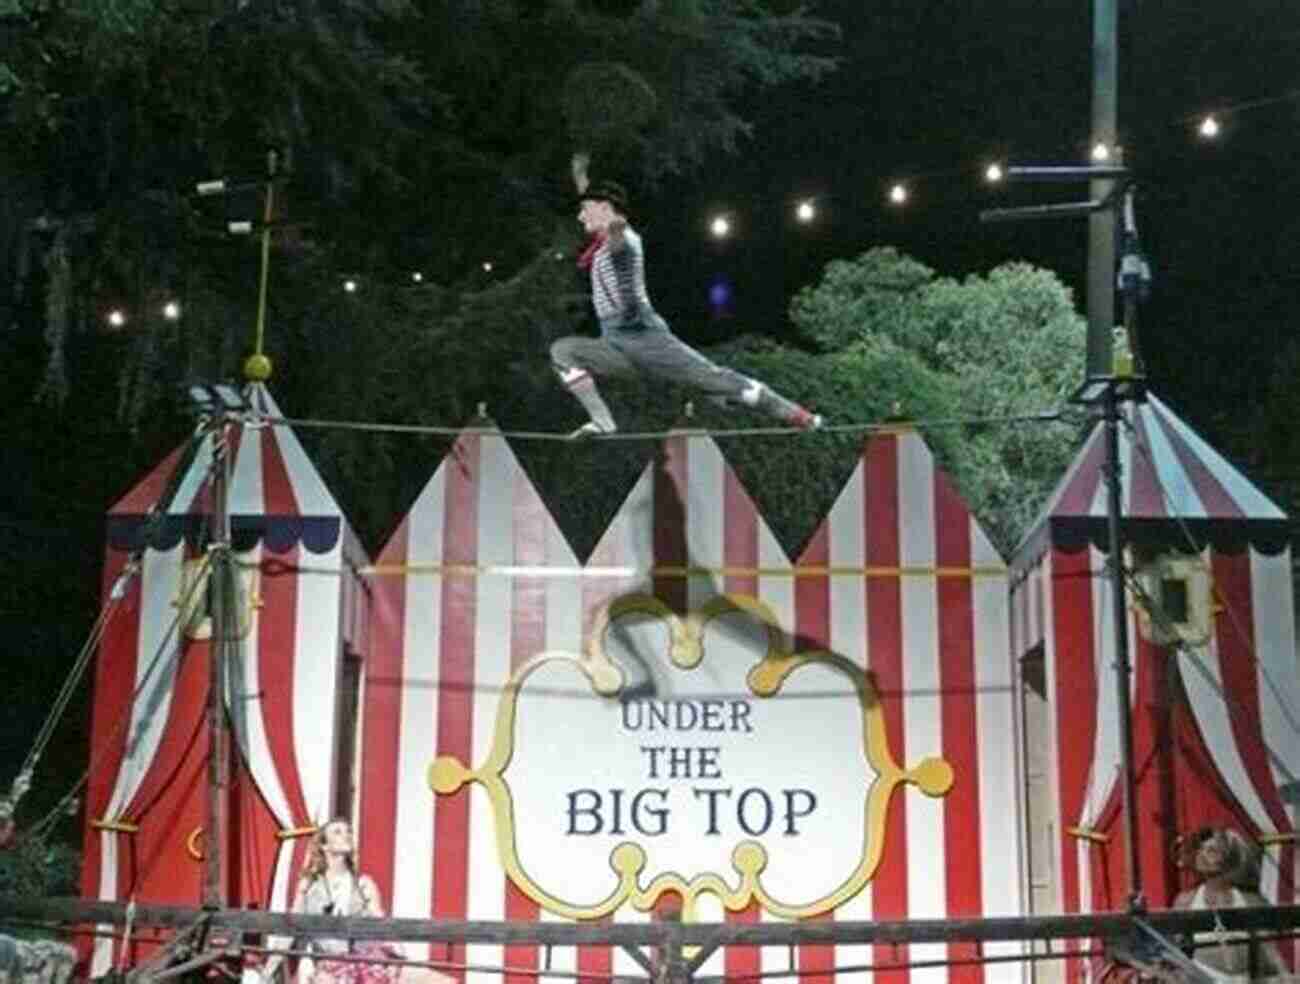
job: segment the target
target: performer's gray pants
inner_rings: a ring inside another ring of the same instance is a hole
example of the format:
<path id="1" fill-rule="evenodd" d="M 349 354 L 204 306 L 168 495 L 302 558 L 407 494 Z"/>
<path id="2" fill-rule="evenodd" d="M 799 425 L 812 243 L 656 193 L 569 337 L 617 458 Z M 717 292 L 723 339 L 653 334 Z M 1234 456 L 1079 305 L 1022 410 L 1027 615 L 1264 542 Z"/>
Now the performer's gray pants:
<path id="1" fill-rule="evenodd" d="M 603 329 L 601 337 L 569 336 L 556 340 L 551 347 L 552 361 L 562 376 L 566 370 L 581 369 L 595 376 L 616 376 L 642 373 L 699 390 L 721 403 L 742 403 L 742 392 L 754 389 L 756 381 L 733 370 L 716 364 L 677 338 L 662 317 L 652 313 L 639 325 L 631 328 L 608 326 Z M 783 420 L 789 420 L 800 408 L 760 383 L 761 394 L 757 408 Z"/>

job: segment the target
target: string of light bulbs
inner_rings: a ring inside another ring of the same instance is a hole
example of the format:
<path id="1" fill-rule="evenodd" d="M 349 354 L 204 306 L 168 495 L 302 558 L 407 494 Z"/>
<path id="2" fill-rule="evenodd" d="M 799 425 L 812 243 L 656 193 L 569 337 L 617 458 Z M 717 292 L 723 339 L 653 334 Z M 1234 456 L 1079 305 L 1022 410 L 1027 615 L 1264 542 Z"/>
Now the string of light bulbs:
<path id="1" fill-rule="evenodd" d="M 990 160 L 976 167 L 954 167 L 919 172 L 893 178 L 886 182 L 883 192 L 884 205 L 892 209 L 900 209 L 913 202 L 913 188 L 923 180 L 967 175 L 977 171 L 987 185 L 998 185 L 1006 178 L 1006 160 Z M 1300 100 L 1300 90 L 1290 90 L 1280 94 L 1231 104 L 1212 111 L 1183 116 L 1172 121 L 1173 125 L 1190 130 L 1197 140 L 1204 142 L 1216 140 L 1224 135 L 1224 120 L 1231 116 L 1258 109 Z M 708 216 L 707 227 L 713 239 L 727 239 L 737 227 L 734 211 L 720 210 Z M 792 216 L 799 225 L 809 225 L 819 217 L 819 202 L 830 196 L 805 196 L 796 200 L 792 210 Z M 1116 159 L 1119 147 L 1097 142 L 1090 147 L 1088 155 L 1093 164 L 1106 164 Z"/>
<path id="2" fill-rule="evenodd" d="M 901 211 L 914 202 L 914 188 L 923 181 L 976 174 L 989 186 L 999 186 L 1006 177 L 1007 163 L 1005 159 L 987 159 L 979 165 L 926 170 L 895 177 L 885 182 L 882 195 L 883 203 L 890 210 Z M 1212 142 L 1224 137 L 1228 118 L 1287 103 L 1300 102 L 1300 89 L 1290 89 L 1273 95 L 1228 104 L 1212 110 L 1177 117 L 1169 123 L 1188 131 L 1200 142 Z M 339 274 L 337 278 L 338 291 L 348 295 L 359 295 L 371 284 L 417 288 L 434 286 L 421 269 L 413 268 L 402 272 L 368 273 L 357 271 Z M 797 226 L 812 227 L 824 216 L 825 204 L 833 196 L 824 193 L 796 196 L 788 200 L 789 214 Z M 737 208 L 719 208 L 708 213 L 704 225 L 707 235 L 715 241 L 728 240 L 740 229 Z M 105 310 L 102 317 L 105 324 L 116 331 L 125 327 L 132 321 L 132 314 L 126 305 L 114 305 Z M 156 310 L 165 322 L 177 322 L 183 317 L 183 306 L 178 298 L 169 298 Z M 1087 154 L 1093 163 L 1103 164 L 1115 159 L 1117 148 L 1096 142 Z M 478 262 L 477 275 L 491 279 L 498 271 L 497 264 L 489 257 Z M 564 252 L 556 252 L 554 257 L 558 262 L 569 258 Z M 232 234 L 249 233 L 251 225 L 247 228 L 232 229 Z"/>

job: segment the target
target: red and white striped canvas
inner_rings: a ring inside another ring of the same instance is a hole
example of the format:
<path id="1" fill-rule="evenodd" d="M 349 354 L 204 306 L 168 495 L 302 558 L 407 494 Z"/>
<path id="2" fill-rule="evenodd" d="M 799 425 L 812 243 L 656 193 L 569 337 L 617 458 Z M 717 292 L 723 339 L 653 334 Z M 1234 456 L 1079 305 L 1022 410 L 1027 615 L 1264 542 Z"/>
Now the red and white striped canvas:
<path id="1" fill-rule="evenodd" d="M 517 665 L 544 649 L 575 649 L 582 638 L 585 582 L 576 559 L 504 439 L 494 430 L 464 431 L 376 560 L 363 730 L 360 829 L 361 861 L 399 916 L 493 919 L 538 919 L 537 905 L 510 886 L 496 857 L 494 823 L 486 798 L 477 786 L 435 800 L 427 780 L 434 756 L 453 755 L 468 763 L 484 758 L 502 688 Z M 511 965 L 537 966 L 534 948 L 509 948 Z M 460 947 L 431 956 L 460 964 L 466 956 Z M 503 957 L 498 947 L 487 959 L 500 966 Z M 475 946 L 470 962 L 486 956 Z M 409 948 L 425 957 L 428 948 Z"/>
<path id="2" fill-rule="evenodd" d="M 452 756 L 470 766 L 486 758 L 503 686 L 515 669 L 542 650 L 584 652 L 596 615 L 611 598 L 647 593 L 682 615 L 725 593 L 759 600 L 800 650 L 828 649 L 869 670 L 881 690 L 891 751 L 900 764 L 941 755 L 956 773 L 951 792 L 934 800 L 902 787 L 892 797 L 881 866 L 865 890 L 823 918 L 910 918 L 1015 914 L 1021 911 L 1021 860 L 1005 567 L 914 431 L 874 437 L 838 500 L 796 564 L 790 562 L 712 440 L 699 434 L 669 436 L 658 461 L 647 466 L 587 562 L 579 565 L 500 433 L 467 429 L 426 487 L 377 561 L 366 703 L 361 828 L 362 859 L 400 915 L 494 920 L 555 918 L 512 885 L 502 869 L 493 812 L 482 786 L 472 782 L 449 794 L 433 794 L 429 774 L 435 757 Z M 804 947 L 797 958 L 804 969 L 966 956 L 964 948 L 937 946 L 911 950 Z M 526 948 L 474 947 L 431 954 L 456 965 L 536 966 L 537 955 Z M 576 954 L 555 953 L 552 965 L 594 973 L 638 973 L 626 954 L 585 946 Z M 786 954 L 734 948 L 711 958 L 701 972 L 746 973 L 785 966 Z M 1018 970 L 991 965 L 886 972 L 890 980 L 1010 979 Z M 714 896 L 701 895 L 696 918 L 746 920 L 773 918 L 756 904 L 728 913 Z M 647 919 L 649 914 L 623 907 L 615 919 Z M 864 780 L 846 772 L 846 794 Z M 572 727 L 582 728 L 585 713 L 579 705 Z M 604 854 L 574 863 L 608 864 Z"/>
<path id="3" fill-rule="evenodd" d="M 1121 440 L 1125 540 L 1148 556 L 1172 551 L 1193 558 L 1209 578 L 1212 612 L 1207 639 L 1177 652 L 1148 640 L 1134 611 L 1127 612 L 1138 849 L 1145 898 L 1153 907 L 1168 906 L 1190 876 L 1176 868 L 1172 846 L 1176 838 L 1205 825 L 1226 825 L 1271 843 L 1294 832 L 1295 808 L 1283 799 L 1300 770 L 1300 682 L 1295 645 L 1291 564 L 1283 513 L 1155 397 L 1130 412 Z M 1013 592 L 1014 651 L 1019 655 L 1044 645 L 1054 760 L 1053 788 L 1060 906 L 1066 913 L 1125 909 L 1129 885 L 1120 813 L 1121 765 L 1112 591 L 1104 545 L 1106 513 L 1100 426 L 1078 457 L 1013 562 L 1017 570 Z M 1293 851 L 1273 845 L 1265 850 L 1261 889 L 1270 900 L 1290 904 L 1295 898 Z"/>
<path id="4" fill-rule="evenodd" d="M 246 394 L 257 415 L 227 429 L 231 525 L 241 571 L 240 640 L 225 699 L 233 740 L 225 893 L 230 904 L 285 909 L 291 898 L 290 875 L 304 842 L 296 832 L 327 818 L 333 806 L 337 685 L 343 643 L 360 618 L 354 569 L 365 560 L 339 509 L 289 428 L 263 424 L 259 417 L 281 416 L 265 387 L 253 385 Z M 213 436 L 208 434 L 189 460 L 178 449 L 109 511 L 104 601 L 134 556 L 140 563 L 100 649 L 96 678 L 83 885 L 86 897 L 195 904 L 201 901 L 208 737 L 205 717 L 211 640 L 193 629 L 203 612 L 204 585 L 192 591 L 199 609 L 188 632 L 180 609 L 203 555 L 212 507 Z M 92 973 L 101 974 L 115 956 L 108 940 L 101 940 L 93 952 Z M 168 488 L 175 492 L 163 509 L 156 508 Z"/>
<path id="5" fill-rule="evenodd" d="M 1008 654 L 1007 578 L 1001 560 L 917 433 L 906 430 L 873 437 L 826 521 L 805 550 L 798 564 L 862 573 L 800 580 L 800 631 L 829 640 L 831 648 L 863 662 L 874 675 L 882 696 L 892 748 L 901 761 L 939 753 L 952 764 L 957 777 L 952 790 L 942 799 L 911 796 L 893 798 L 884 860 L 868 891 L 845 907 L 844 918 L 903 919 L 1009 915 L 1022 912 L 1019 788 L 1015 778 L 1019 756 Z M 911 972 L 915 979 L 1010 980 L 1020 971 L 995 964 Z M 912 961 L 974 956 L 973 949 L 960 945 L 911 946 Z M 879 947 L 861 957 L 885 964 L 900 957 L 896 947 Z M 884 977 L 901 980 L 907 975 L 892 973 Z"/>

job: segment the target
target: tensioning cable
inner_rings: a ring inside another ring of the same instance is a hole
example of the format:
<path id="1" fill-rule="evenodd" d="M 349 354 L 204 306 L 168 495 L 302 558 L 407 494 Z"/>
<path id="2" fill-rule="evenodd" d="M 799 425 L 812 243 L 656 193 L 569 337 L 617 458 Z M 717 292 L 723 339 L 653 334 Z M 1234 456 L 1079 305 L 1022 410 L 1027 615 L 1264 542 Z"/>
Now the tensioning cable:
<path id="1" fill-rule="evenodd" d="M 785 426 L 768 426 L 714 429 L 683 427 L 661 430 L 617 432 L 574 439 L 570 434 L 549 431 L 507 430 L 473 424 L 457 427 L 430 425 L 266 416 L 259 419 L 264 423 L 306 429 L 326 429 L 433 436 L 456 437 L 465 433 L 516 440 L 553 441 L 576 444 L 610 441 L 655 441 L 679 437 L 735 438 L 740 437 L 806 437 L 821 434 L 885 433 L 914 428 L 940 428 L 1005 424 L 1058 422 L 1062 416 L 1060 408 L 1022 414 L 993 416 L 874 421 L 824 425 L 814 430 Z"/>

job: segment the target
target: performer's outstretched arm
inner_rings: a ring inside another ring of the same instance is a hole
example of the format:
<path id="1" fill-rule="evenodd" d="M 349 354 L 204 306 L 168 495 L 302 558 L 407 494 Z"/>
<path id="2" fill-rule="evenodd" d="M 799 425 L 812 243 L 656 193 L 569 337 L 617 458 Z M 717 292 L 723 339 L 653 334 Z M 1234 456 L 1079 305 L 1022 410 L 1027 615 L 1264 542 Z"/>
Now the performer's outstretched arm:
<path id="1" fill-rule="evenodd" d="M 590 155 L 586 152 L 580 151 L 573 154 L 571 161 L 571 174 L 576 190 L 579 195 L 585 192 L 589 184 L 588 170 L 590 163 Z"/>

